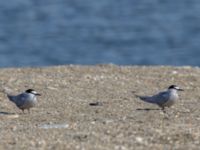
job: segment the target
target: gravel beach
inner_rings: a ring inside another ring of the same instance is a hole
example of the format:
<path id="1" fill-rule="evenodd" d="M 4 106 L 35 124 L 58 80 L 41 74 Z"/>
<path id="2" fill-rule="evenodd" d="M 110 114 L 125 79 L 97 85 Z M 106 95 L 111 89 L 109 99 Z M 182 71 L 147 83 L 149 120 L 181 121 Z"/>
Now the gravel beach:
<path id="1" fill-rule="evenodd" d="M 136 149 L 140 150 L 153 149 L 157 150 L 184 149 L 199 149 L 200 145 L 200 79 L 200 68 L 196 67 L 147 66 L 125 66 L 107 65 L 85 66 L 67 65 L 69 66 L 62 66 L 38 68 L 10 68 L 0 69 L 0 83 L 1 89 L 6 88 L 12 89 L 13 93 L 19 93 L 31 87 L 43 95 L 38 98 L 38 105 L 32 109 L 30 114 L 26 111 L 24 115 L 13 103 L 9 101 L 4 93 L 0 93 L 0 99 L 1 103 L 0 108 L 0 149 L 41 149 L 98 150 L 125 150 Z M 134 96 L 137 95 L 152 95 L 167 88 L 170 84 L 175 84 L 184 89 L 185 91 L 179 93 L 181 99 L 172 107 L 167 109 L 167 114 L 162 113 L 158 106 L 143 102 Z"/>

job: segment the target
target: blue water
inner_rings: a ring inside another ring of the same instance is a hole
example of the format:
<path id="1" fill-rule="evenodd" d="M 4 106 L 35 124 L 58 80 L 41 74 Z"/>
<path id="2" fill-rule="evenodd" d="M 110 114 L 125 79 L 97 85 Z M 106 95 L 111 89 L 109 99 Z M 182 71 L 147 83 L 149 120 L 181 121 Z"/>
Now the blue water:
<path id="1" fill-rule="evenodd" d="M 200 0 L 178 0 L 174 1 L 164 0 L 14 0 L 7 0 L 5 1 L 0 1 L 0 67 L 48 66 L 51 65 L 76 64 L 90 64 L 88 65 L 110 63 L 124 65 L 185 65 L 200 66 Z"/>

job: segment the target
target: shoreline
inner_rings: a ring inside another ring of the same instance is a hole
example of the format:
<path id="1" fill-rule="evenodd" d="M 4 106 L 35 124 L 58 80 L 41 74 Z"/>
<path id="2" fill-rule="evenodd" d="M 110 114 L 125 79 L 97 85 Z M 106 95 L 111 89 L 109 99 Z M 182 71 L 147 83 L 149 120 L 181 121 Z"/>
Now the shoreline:
<path id="1" fill-rule="evenodd" d="M 36 66 L 24 66 L 10 67 L 12 66 L 4 67 L 0 67 L 0 69 L 21 69 L 34 68 L 32 69 L 41 68 L 49 68 L 66 67 L 98 67 L 105 66 L 109 67 L 113 66 L 118 67 L 153 67 L 151 68 L 157 67 L 155 68 L 159 67 L 163 68 L 164 67 L 181 68 L 200 68 L 200 66 L 196 66 L 184 65 L 138 65 L 132 64 L 126 65 L 122 65 L 110 63 L 106 63 L 108 64 L 70 64 L 52 65 Z"/>

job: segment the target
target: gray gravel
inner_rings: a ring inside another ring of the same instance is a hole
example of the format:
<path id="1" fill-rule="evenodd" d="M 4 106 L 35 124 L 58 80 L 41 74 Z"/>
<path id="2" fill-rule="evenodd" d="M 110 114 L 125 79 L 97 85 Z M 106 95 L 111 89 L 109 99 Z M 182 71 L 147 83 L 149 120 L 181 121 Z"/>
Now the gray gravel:
<path id="1" fill-rule="evenodd" d="M 188 67 L 181 67 L 159 66 L 155 67 L 102 65 L 94 66 L 76 66 L 71 65 L 67 66 L 63 66 L 40 68 L 26 68 L 0 69 L 0 84 L 1 88 L 5 87 L 11 89 L 16 93 L 21 92 L 30 87 L 43 94 L 39 97 L 37 107 L 33 108 L 30 113 L 22 114 L 20 110 L 6 98 L 4 94 L 0 92 L 0 99 L 1 103 L 0 108 L 0 149 L 83 149 L 87 150 L 102 149 L 122 150 L 137 149 L 145 150 L 149 148 L 157 150 L 164 149 L 199 149 L 200 145 L 200 109 L 199 99 L 200 97 L 200 68 Z M 135 94 L 146 95 L 150 95 L 166 88 L 171 84 L 175 84 L 186 90 L 180 93 L 180 100 L 171 108 L 167 109 L 167 114 L 163 114 L 156 105 L 149 104 L 142 101 L 135 97 Z"/>

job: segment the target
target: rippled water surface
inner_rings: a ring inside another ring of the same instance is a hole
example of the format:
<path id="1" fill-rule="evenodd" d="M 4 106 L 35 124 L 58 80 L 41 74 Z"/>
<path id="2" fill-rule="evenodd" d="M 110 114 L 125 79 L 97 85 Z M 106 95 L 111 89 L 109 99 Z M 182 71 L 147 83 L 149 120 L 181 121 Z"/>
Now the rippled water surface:
<path id="1" fill-rule="evenodd" d="M 0 2 L 0 67 L 38 66 L 58 65 L 67 64 L 90 64 L 111 63 L 125 65 L 187 65 L 200 66 L 200 1 L 196 0 L 178 0 L 174 1 L 160 0 L 123 0 L 119 1 L 113 0 L 37 0 L 17 0 L 15 1 L 7 0 Z"/>

